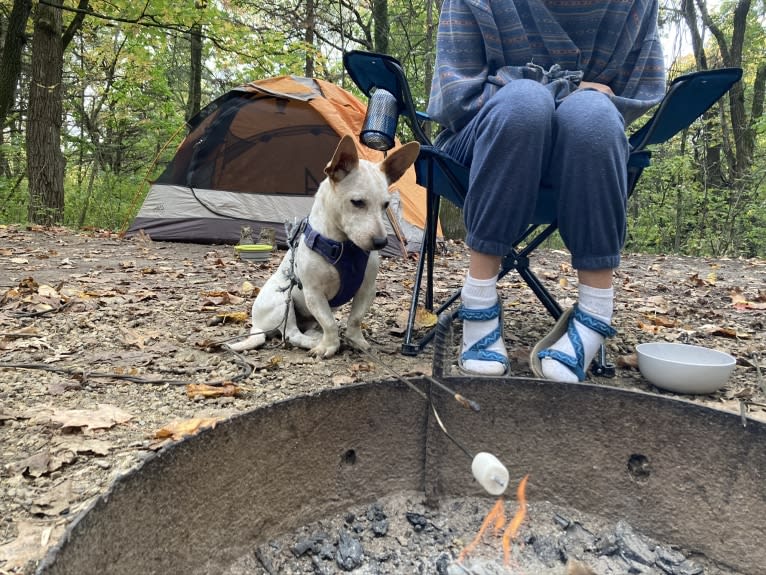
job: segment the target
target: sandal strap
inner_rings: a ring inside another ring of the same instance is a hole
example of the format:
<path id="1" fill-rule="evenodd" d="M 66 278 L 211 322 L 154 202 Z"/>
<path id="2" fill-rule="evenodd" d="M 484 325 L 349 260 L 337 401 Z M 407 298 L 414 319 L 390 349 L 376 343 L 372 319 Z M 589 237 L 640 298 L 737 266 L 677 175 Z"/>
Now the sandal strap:
<path id="1" fill-rule="evenodd" d="M 573 316 L 578 322 L 605 337 L 613 337 L 618 332 L 612 326 L 582 311 L 576 304 L 574 307 Z"/>
<path id="2" fill-rule="evenodd" d="M 502 364 L 506 370 L 510 367 L 509 359 L 503 354 L 486 349 L 502 337 L 503 329 L 501 315 L 502 311 L 499 300 L 493 306 L 486 308 L 466 308 L 462 306 L 458 310 L 457 316 L 460 319 L 468 321 L 488 321 L 494 319 L 499 319 L 497 327 L 485 336 L 478 340 L 471 346 L 461 354 L 461 361 L 472 360 L 495 362 Z"/>
<path id="3" fill-rule="evenodd" d="M 493 306 L 486 308 L 465 308 L 464 306 L 460 306 L 457 316 L 460 319 L 471 321 L 486 321 L 499 318 L 501 310 L 499 300 Z"/>
<path id="4" fill-rule="evenodd" d="M 596 332 L 604 337 L 612 337 L 618 332 L 608 324 L 582 311 L 576 304 L 567 326 L 567 334 L 575 353 L 574 357 L 559 350 L 552 349 L 548 349 L 538 352 L 539 359 L 549 358 L 553 359 L 566 366 L 577 376 L 579 381 L 584 381 L 586 377 L 585 370 L 589 367 L 585 365 L 584 348 L 581 338 L 573 321 L 576 320 L 586 327 Z"/>
<path id="5" fill-rule="evenodd" d="M 586 377 L 585 371 L 581 365 L 582 359 L 578 356 L 577 358 L 555 349 L 547 349 L 538 353 L 539 359 L 550 358 L 555 360 L 567 367 L 576 375 L 579 381 L 584 381 Z"/>

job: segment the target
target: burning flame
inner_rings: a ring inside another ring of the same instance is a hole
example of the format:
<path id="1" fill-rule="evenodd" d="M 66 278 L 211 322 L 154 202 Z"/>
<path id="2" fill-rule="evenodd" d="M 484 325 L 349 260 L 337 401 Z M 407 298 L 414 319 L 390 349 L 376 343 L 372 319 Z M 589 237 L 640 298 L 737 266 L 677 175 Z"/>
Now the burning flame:
<path id="1" fill-rule="evenodd" d="M 489 527 L 493 525 L 493 533 L 496 537 L 502 530 L 502 544 L 505 566 L 510 566 L 511 552 L 511 545 L 517 535 L 521 525 L 526 517 L 527 504 L 526 497 L 526 488 L 528 476 L 524 476 L 518 485 L 516 495 L 519 505 L 508 526 L 504 529 L 506 521 L 504 499 L 500 497 L 485 518 L 475 538 L 463 548 L 458 557 L 457 562 L 462 563 L 477 547 Z"/>

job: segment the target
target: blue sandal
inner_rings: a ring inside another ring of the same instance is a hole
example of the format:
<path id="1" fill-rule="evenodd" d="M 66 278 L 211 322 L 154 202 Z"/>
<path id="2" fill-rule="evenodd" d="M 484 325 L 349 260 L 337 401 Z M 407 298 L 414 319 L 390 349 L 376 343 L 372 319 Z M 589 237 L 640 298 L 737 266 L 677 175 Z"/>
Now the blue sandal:
<path id="1" fill-rule="evenodd" d="M 475 321 L 487 321 L 498 318 L 498 326 L 463 352 L 460 355 L 458 365 L 465 373 L 473 375 L 481 375 L 464 368 L 464 361 L 471 360 L 500 363 L 504 368 L 503 373 L 497 376 L 505 376 L 509 371 L 510 365 L 507 356 L 487 348 L 503 337 L 503 316 L 502 307 L 499 300 L 494 305 L 488 308 L 476 309 L 471 309 L 461 306 L 458 311 L 457 316 L 460 320 Z"/>
<path id="2" fill-rule="evenodd" d="M 545 379 L 542 369 L 542 359 L 547 358 L 554 359 L 570 369 L 577 377 L 579 381 L 584 381 L 586 377 L 586 371 L 588 367 L 585 363 L 584 352 L 582 341 L 573 321 L 575 320 L 606 338 L 614 336 L 617 332 L 614 328 L 600 320 L 582 311 L 576 305 L 561 316 L 550 333 L 541 340 L 533 349 L 530 355 L 530 365 L 535 376 Z M 574 356 L 549 348 L 563 336 L 565 331 L 569 337 L 575 352 Z"/>

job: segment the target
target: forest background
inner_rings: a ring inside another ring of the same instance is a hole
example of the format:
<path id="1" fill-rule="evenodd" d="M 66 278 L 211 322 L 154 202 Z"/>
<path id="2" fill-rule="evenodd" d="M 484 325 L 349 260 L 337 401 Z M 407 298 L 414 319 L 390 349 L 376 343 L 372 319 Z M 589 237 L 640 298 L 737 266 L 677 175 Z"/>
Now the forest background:
<path id="1" fill-rule="evenodd" d="M 344 50 L 363 49 L 393 54 L 403 62 L 417 102 L 425 109 L 432 70 L 440 0 L 143 0 L 0 0 L 0 123 L 0 222 L 121 230 L 134 216 L 152 179 L 159 174 L 185 135 L 185 120 L 232 87 L 261 78 L 290 74 L 326 79 L 354 92 L 340 60 Z M 654 148 L 654 163 L 644 173 L 630 201 L 628 250 L 639 252 L 766 257 L 766 121 L 763 114 L 766 85 L 766 0 L 660 0 L 660 23 L 665 42 L 669 79 L 693 70 L 733 66 L 744 68 L 744 78 L 702 119 L 668 143 Z"/>

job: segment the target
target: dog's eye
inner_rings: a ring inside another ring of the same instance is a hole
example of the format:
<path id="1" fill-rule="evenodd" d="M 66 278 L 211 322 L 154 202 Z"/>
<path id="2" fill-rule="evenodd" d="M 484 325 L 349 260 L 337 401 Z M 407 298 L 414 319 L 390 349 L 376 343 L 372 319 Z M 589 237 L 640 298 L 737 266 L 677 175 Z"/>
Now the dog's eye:
<path id="1" fill-rule="evenodd" d="M 366 204 L 365 200 L 356 199 L 352 199 L 351 201 L 352 205 L 356 208 L 363 208 L 367 205 Z"/>

